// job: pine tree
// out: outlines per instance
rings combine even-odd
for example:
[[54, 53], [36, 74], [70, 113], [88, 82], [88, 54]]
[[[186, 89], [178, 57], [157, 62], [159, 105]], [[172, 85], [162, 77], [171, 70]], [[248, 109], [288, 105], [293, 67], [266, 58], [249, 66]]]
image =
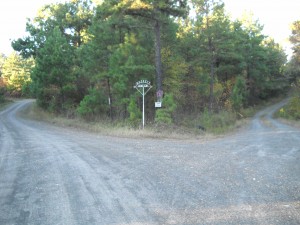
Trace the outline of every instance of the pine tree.
[[48, 36], [43, 48], [39, 49], [36, 60], [36, 65], [34, 69], [32, 74], [34, 85], [38, 100], [41, 106], [47, 108], [51, 106], [55, 111], [59, 111], [64, 108], [64, 103], [66, 103], [67, 97], [68, 92], [75, 90], [74, 83], [75, 78], [72, 74], [72, 62], [74, 58], [74, 54], [73, 49], [69, 44], [64, 36], [63, 36], [58, 27], [56, 27], [50, 36]]
[[6, 58], [3, 64], [2, 73], [2, 77], [3, 81], [7, 88], [9, 93], [14, 96], [29, 95], [29, 91], [28, 89], [31, 82], [30, 73], [32, 68], [34, 64], [33, 60], [31, 58], [27, 59], [24, 59], [15, 52], [14, 52]]

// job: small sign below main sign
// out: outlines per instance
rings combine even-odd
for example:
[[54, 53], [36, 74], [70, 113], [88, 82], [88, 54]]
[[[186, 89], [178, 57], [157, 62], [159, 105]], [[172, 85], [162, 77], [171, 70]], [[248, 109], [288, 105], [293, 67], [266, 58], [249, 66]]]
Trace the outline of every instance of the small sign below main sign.
[[162, 106], [162, 102], [155, 102], [155, 108], [161, 108]]

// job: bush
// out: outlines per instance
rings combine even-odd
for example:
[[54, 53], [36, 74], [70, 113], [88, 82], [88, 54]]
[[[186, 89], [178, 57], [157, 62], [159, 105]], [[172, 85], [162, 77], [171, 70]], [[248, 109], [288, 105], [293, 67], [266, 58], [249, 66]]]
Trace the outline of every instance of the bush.
[[5, 102], [5, 97], [6, 89], [4, 87], [0, 87], [0, 103], [1, 103]]
[[287, 105], [279, 110], [278, 115], [281, 117], [289, 119], [299, 120], [300, 118], [300, 98], [299, 96], [295, 96], [293, 97], [292, 97]]
[[173, 114], [177, 106], [174, 99], [172, 94], [166, 94], [163, 100], [162, 105], [163, 103], [163, 108], [159, 109], [156, 111], [155, 120], [156, 123], [165, 124], [171, 124], [173, 121]]
[[104, 95], [102, 91], [94, 88], [90, 88], [92, 89], [89, 89], [89, 94], [85, 96], [83, 100], [81, 101], [79, 106], [77, 108], [77, 112], [78, 112], [80, 116], [84, 117], [86, 119], [93, 119], [96, 115], [106, 113], [108, 108], [108, 106]]
[[133, 96], [130, 100], [127, 110], [128, 110], [130, 117], [129, 115], [129, 119], [128, 119], [130, 124], [134, 126], [139, 126], [137, 125], [141, 122], [142, 114], [136, 103], [136, 100]]
[[246, 89], [246, 82], [244, 78], [240, 76], [238, 77], [237, 78], [235, 84], [232, 91], [231, 100], [233, 109], [238, 112], [242, 109], [244, 105], [247, 98], [248, 93]]
[[49, 87], [41, 89], [38, 90], [36, 95], [37, 97], [37, 104], [42, 108], [48, 110], [55, 111], [55, 104], [59, 95], [59, 90], [57, 87], [53, 86], [52, 86], [50, 87]]
[[228, 111], [222, 111], [218, 113], [210, 113], [206, 108], [195, 122], [194, 126], [199, 126], [203, 127], [208, 131], [214, 133], [223, 133], [233, 128], [236, 123], [237, 119], [236, 114]]

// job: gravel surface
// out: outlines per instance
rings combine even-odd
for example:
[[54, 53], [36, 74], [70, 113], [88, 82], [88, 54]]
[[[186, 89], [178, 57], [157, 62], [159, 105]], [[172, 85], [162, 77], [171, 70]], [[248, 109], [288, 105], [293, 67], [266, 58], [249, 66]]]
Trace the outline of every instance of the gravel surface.
[[257, 113], [250, 126], [236, 134], [208, 141], [200, 140], [189, 140], [185, 141], [171, 140], [136, 139], [109, 137], [63, 128], [58, 128], [45, 123], [18, 118], [18, 112], [33, 102], [25, 100], [16, 103], [0, 113], [0, 225], [45, 224], [49, 225], [98, 224], [108, 225], [167, 224], [257, 224], [300, 225], [300, 130], [280, 123], [271, 118], [272, 113], [286, 102], [282, 102]]

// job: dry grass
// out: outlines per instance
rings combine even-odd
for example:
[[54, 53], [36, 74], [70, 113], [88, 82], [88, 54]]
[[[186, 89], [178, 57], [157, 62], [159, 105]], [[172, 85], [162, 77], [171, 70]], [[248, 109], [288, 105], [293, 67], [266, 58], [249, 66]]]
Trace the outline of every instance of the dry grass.
[[[240, 115], [236, 116], [233, 115], [229, 112], [224, 112], [210, 116], [203, 113], [197, 117], [185, 117], [186, 119], [179, 126], [173, 125], [165, 125], [147, 124], [145, 129], [140, 128], [134, 128], [127, 124], [121, 122], [112, 124], [111, 122], [103, 119], [99, 119], [93, 122], [89, 122], [78, 117], [70, 119], [62, 116], [47, 112], [39, 108], [36, 104], [32, 104], [31, 106], [24, 110], [23, 115], [24, 116], [31, 119], [42, 121], [62, 127], [67, 127], [73, 129], [83, 130], [104, 135], [121, 137], [138, 138], [172, 139], [187, 140], [206, 140], [238, 132], [246, 127], [249, 123], [250, 119], [262, 106], [251, 108], [242, 111]], [[197, 125], [202, 125], [206, 128], [205, 132], [199, 129]]]
[[12, 103], [12, 101], [10, 100], [5, 100], [5, 101], [0, 103], [0, 110], [1, 110], [5, 109], [8, 105]]
[[281, 118], [277, 118], [280, 122], [284, 123], [292, 127], [299, 128], [300, 130], [300, 122], [298, 119], [296, 122], [296, 120]]
[[32, 104], [22, 112], [22, 116], [29, 119], [42, 121], [53, 124], [57, 126], [63, 127], [67, 127], [73, 129], [77, 129], [100, 134], [104, 135], [121, 137], [138, 138], [170, 139], [189, 140], [204, 140], [213, 138], [215, 136], [196, 129], [192, 129], [175, 126], [159, 126], [151, 124], [150, 125], [146, 125], [145, 129], [139, 128], [134, 128], [127, 125], [121, 124], [111, 124], [110, 122], [103, 120], [104, 121], [99, 120], [94, 122], [88, 122], [82, 119], [77, 117], [70, 119], [47, 112], [39, 108], [36, 104]]

